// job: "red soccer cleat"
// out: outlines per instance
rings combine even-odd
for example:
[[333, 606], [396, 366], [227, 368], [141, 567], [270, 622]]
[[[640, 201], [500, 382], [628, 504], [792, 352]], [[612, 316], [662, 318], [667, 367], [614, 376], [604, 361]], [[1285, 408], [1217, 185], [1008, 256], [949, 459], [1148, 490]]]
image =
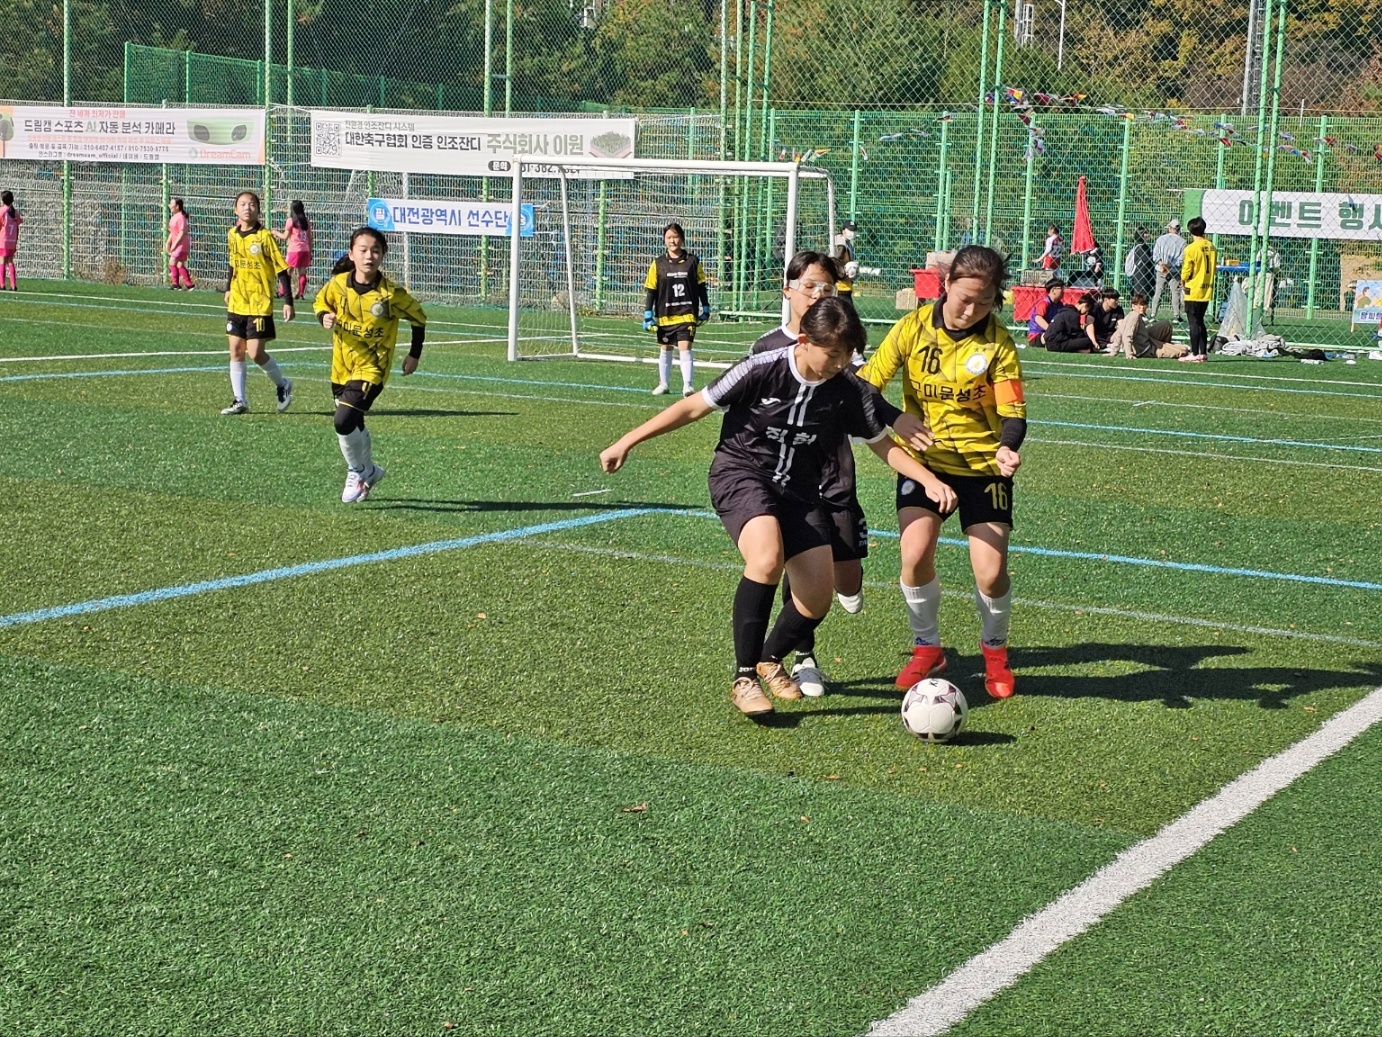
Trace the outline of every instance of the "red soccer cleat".
[[944, 671], [947, 663], [942, 646], [918, 645], [913, 648], [912, 657], [898, 674], [895, 683], [899, 689], [908, 689], [921, 680], [938, 675]]
[[985, 666], [985, 686], [988, 693], [993, 699], [1005, 699], [1011, 697], [1015, 690], [1015, 678], [1009, 666], [1006, 646], [993, 648], [980, 644]]

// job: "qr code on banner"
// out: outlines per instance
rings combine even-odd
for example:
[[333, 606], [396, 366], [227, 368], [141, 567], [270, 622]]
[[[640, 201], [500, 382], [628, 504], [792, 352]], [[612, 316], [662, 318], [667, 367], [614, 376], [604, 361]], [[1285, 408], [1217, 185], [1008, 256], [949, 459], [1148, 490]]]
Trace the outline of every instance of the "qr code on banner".
[[320, 121], [313, 125], [313, 149], [315, 153], [326, 156], [337, 156], [341, 155], [342, 129], [340, 122]]

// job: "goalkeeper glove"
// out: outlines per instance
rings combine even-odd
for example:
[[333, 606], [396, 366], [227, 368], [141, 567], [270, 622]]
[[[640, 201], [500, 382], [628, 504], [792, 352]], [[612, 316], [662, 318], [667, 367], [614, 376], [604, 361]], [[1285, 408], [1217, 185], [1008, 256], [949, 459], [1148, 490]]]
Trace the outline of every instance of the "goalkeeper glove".
[[711, 314], [711, 310], [709, 304], [704, 304], [701, 309], [699, 318], [701, 322], [709, 321]]
[[844, 274], [846, 278], [852, 279], [858, 276], [860, 268], [858, 262], [850, 261], [844, 265]]
[[653, 310], [649, 309], [644, 311], [643, 320], [643, 329], [646, 331], [652, 331], [655, 325]]

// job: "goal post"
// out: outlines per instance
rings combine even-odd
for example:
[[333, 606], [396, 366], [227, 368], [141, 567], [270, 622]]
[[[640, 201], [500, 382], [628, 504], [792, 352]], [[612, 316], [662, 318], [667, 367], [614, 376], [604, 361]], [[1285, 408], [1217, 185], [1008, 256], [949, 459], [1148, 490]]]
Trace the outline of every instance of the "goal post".
[[[523, 157], [515, 160], [512, 178], [507, 346], [509, 360], [577, 358], [654, 363], [658, 350], [653, 334], [641, 330], [643, 283], [650, 260], [662, 251], [662, 228], [673, 221], [685, 225], [688, 250], [698, 254], [710, 282], [712, 309], [769, 322], [787, 317], [780, 290], [782, 272], [801, 241], [828, 254], [836, 237], [835, 190], [828, 171], [794, 162], [706, 161], [648, 159], [585, 159], [563, 162]], [[697, 365], [726, 366], [747, 352], [742, 343], [703, 335], [696, 340]], [[732, 258], [726, 241], [738, 245]]]

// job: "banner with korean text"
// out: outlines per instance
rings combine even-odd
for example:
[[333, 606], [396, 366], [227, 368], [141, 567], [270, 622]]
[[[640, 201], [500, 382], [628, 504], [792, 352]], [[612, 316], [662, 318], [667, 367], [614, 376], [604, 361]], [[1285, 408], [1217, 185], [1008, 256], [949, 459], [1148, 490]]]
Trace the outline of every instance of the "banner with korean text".
[[112, 107], [0, 106], [0, 158], [19, 160], [126, 163], [172, 163], [202, 165], [239, 165], [262, 166], [265, 161], [265, 117], [263, 109], [183, 109]]
[[[367, 203], [367, 223], [373, 228], [387, 232], [445, 234], [477, 236], [509, 236], [512, 206], [507, 202], [451, 201], [428, 199], [404, 199], [370, 198]], [[520, 237], [534, 237], [534, 208], [532, 204], [520, 203]]]
[[[1264, 195], [1263, 203], [1269, 208], [1265, 218], [1256, 220], [1253, 191], [1205, 190], [1202, 194], [1200, 210], [1209, 234], [1251, 235], [1256, 221], [1258, 233], [1268, 232], [1272, 238], [1312, 238], [1382, 242], [1382, 195], [1302, 192], [1274, 192], [1268, 202]], [[1191, 192], [1187, 191], [1187, 210], [1191, 207]]]
[[[634, 155], [636, 124], [635, 119], [577, 118], [527, 119], [434, 116], [418, 114], [365, 114], [312, 110], [311, 163], [314, 167], [470, 176], [511, 176], [514, 158], [548, 158], [565, 163], [582, 158], [626, 158]], [[591, 171], [587, 176], [572, 171], [569, 176], [585, 179], [613, 179], [633, 175], [607, 171]], [[553, 177], [556, 168], [529, 168], [530, 175]]]
[[1360, 280], [1356, 281], [1354, 302], [1350, 321], [1354, 325], [1375, 325], [1382, 329], [1382, 280]]

